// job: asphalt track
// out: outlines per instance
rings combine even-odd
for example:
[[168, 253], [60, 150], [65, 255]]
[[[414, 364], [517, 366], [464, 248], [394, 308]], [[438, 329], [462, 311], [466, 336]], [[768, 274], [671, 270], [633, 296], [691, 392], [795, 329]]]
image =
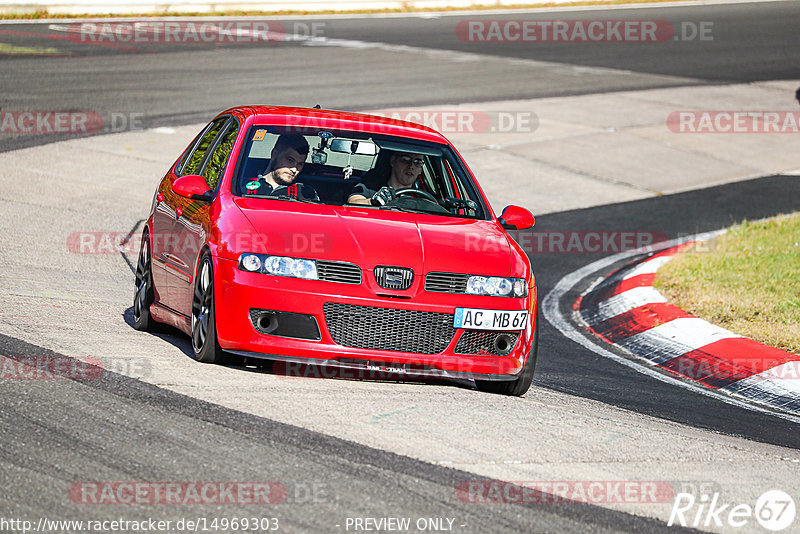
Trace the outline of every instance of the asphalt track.
[[[269, 48], [245, 46], [150, 47], [142, 54], [20, 34], [53, 34], [48, 25], [0, 24], [0, 41], [25, 46], [58, 46], [75, 57], [2, 57], [2, 109], [91, 109], [104, 113], [142, 113], [144, 127], [202, 122], [222, 108], [254, 99], [281, 104], [322, 104], [333, 108], [353, 109], [588, 93], [676, 85], [799, 78], [797, 24], [800, 2], [652, 9], [647, 18], [675, 21], [713, 21], [720, 32], [710, 47], [678, 42], [654, 45], [505, 45], [476, 47], [455, 38], [453, 18], [337, 19], [327, 22], [325, 37], [350, 41], [386, 43], [497, 57], [496, 61], [453, 66], [424, 54], [401, 63], [386, 49], [280, 43]], [[466, 532], [597, 532], [674, 530], [657, 521], [596, 506], [574, 503], [485, 507], [460, 502], [452, 489], [465, 480], [482, 480], [474, 475], [211, 404], [109, 372], [97, 381], [4, 381], [0, 390], [2, 515], [8, 516], [86, 517], [86, 508], [64, 500], [65, 491], [77, 480], [287, 480], [288, 500], [278, 508], [284, 530], [298, 532], [344, 531], [338, 525], [348, 516], [456, 517]], [[669, 386], [599, 357], [568, 340], [543, 321], [535, 386], [665, 420], [792, 449], [800, 448], [798, 425]], [[671, 237], [721, 228], [744, 218], [760, 218], [800, 208], [800, 185], [795, 177], [776, 176], [628, 203], [538, 216], [536, 230], [655, 228]], [[565, 274], [601, 257], [589, 254], [542, 254], [534, 262], [541, 297]], [[131, 512], [130, 507], [96, 507], [91, 517], [212, 516], [220, 511], [190, 504], [180, 510], [155, 508]], [[8, 336], [0, 336], [0, 350], [9, 358], [54, 354]], [[514, 58], [596, 68], [577, 76], [562, 69], [532, 71], [507, 60]], [[58, 136], [3, 137], [0, 147], [6, 151], [59, 140]], [[640, 19], [639, 11], [618, 10], [614, 17]], [[313, 483], [325, 486], [328, 496], [313, 499]], [[558, 14], [592, 19], [597, 11]], [[252, 509], [225, 508], [229, 517]], [[352, 68], [355, 61], [363, 61], [371, 68]], [[569, 307], [575, 296], [569, 294], [562, 304]]]
[[[182, 481], [186, 480], [266, 482], [285, 481], [285, 500], [257, 508], [256, 517], [279, 517], [280, 532], [344, 532], [347, 517], [386, 517], [453, 518], [456, 530], [470, 532], [673, 532], [661, 522], [581, 503], [527, 503], [480, 506], [457, 499], [454, 489], [466, 481], [492, 482], [486, 478], [389, 453], [292, 426], [252, 416], [176, 394], [112, 373], [104, 373], [102, 379], [89, 381], [62, 380], [55, 386], [39, 381], [19, 381], [3, 388], [2, 450], [3, 516], [31, 517], [141, 520], [152, 516], [176, 520], [180, 517], [253, 517], [253, 506], [226, 506], [223, 513], [207, 506], [187, 504], [178, 510], [168, 504], [145, 511], [132, 510], [129, 504], [109, 504], [88, 511], [85, 503], [63, 501], [73, 484], [103, 480]], [[10, 358], [30, 356], [60, 357], [36, 347], [0, 335], [0, 349]]]

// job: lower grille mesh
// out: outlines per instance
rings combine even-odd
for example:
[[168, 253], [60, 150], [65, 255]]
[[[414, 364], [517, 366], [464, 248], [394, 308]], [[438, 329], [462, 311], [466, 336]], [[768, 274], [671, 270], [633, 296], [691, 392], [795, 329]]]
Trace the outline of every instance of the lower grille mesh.
[[515, 345], [519, 337], [519, 332], [513, 332], [479, 331], [472, 330], [468, 330], [463, 332], [456, 345], [454, 351], [456, 354], [473, 355], [491, 355], [495, 356], [499, 355], [494, 345], [496, 339], [500, 334], [504, 334], [510, 337], [512, 341], [511, 346]]
[[455, 334], [452, 314], [361, 306], [338, 303], [324, 303], [325, 319], [333, 340], [340, 345], [357, 348], [427, 354], [437, 354], [443, 352]]

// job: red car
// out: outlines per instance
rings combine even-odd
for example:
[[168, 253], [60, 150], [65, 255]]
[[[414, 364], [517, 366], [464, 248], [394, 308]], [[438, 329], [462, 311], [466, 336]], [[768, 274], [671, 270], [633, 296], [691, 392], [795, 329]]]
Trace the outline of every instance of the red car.
[[537, 355], [537, 292], [531, 265], [525, 253], [507, 231], [531, 228], [535, 219], [526, 209], [509, 205], [498, 219], [460, 154], [444, 136], [422, 125], [369, 115], [303, 108], [259, 106], [232, 108], [220, 114], [200, 132], [159, 183], [143, 233], [136, 275], [133, 319], [138, 330], [153, 330], [155, 322], [170, 324], [190, 335], [198, 362], [223, 362], [232, 355], [296, 363], [385, 372], [397, 377], [445, 377], [473, 379], [479, 390], [522, 396], [531, 385]]

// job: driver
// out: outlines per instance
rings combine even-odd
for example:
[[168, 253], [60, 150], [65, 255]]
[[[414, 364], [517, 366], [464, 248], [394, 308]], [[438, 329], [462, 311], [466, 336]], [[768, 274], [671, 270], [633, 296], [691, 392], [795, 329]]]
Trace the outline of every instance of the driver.
[[299, 134], [292, 133], [279, 135], [271, 154], [271, 158], [268, 165], [256, 179], [245, 184], [246, 195], [287, 196], [300, 199], [320, 201], [317, 193], [311, 186], [301, 183], [294, 183], [304, 166], [309, 150], [309, 145], [305, 138]]
[[377, 190], [369, 188], [365, 183], [359, 183], [354, 187], [348, 199], [348, 203], [378, 206], [382, 206], [395, 199], [395, 191], [401, 189], [412, 188], [420, 174], [424, 163], [424, 158], [418, 154], [400, 152], [391, 155], [389, 161], [390, 174], [388, 179], [383, 180], [384, 185], [380, 186]]

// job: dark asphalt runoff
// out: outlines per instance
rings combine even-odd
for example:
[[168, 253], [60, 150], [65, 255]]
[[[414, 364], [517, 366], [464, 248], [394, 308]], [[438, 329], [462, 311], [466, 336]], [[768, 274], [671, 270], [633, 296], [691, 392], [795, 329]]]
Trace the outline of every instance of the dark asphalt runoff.
[[[528, 43], [472, 43], [459, 40], [455, 31], [461, 19], [555, 19], [547, 14], [457, 17], [337, 18], [325, 21], [325, 38], [417, 47], [410, 51], [344, 46], [308, 46], [296, 41], [262, 45], [145, 45], [134, 51], [72, 42], [46, 24], [0, 24], [0, 42], [34, 50], [54, 46], [62, 56], [0, 55], [0, 107], [4, 110], [88, 110], [140, 119], [142, 128], [204, 122], [226, 107], [246, 103], [313, 105], [349, 110], [581, 94], [653, 87], [800, 78], [800, 1], [631, 10], [559, 12], [557, 19], [650, 19], [681, 23], [713, 22], [713, 40], [634, 44]], [[278, 482], [288, 489], [283, 504], [223, 509], [226, 516], [278, 517], [286, 532], [343, 532], [347, 516], [455, 517], [465, 532], [659, 532], [668, 528], [659, 522], [584, 504], [476, 506], [459, 501], [453, 488], [476, 475], [426, 463], [206, 403], [107, 372], [97, 381], [4, 381], [0, 386], [0, 477], [4, 515], [115, 518], [123, 508], [111, 505], [88, 508], [63, 498], [75, 480], [245, 480]], [[600, 357], [565, 338], [544, 321], [535, 384], [656, 417], [773, 444], [800, 448], [799, 426], [771, 416], [742, 409], [655, 380]], [[654, 229], [673, 237], [725, 227], [734, 222], [800, 209], [800, 185], [796, 178], [777, 176], [663, 197], [537, 217], [536, 230]], [[589, 254], [542, 254], [532, 258], [542, 298], [566, 274], [601, 257]], [[176, 512], [175, 507], [124, 508], [125, 517], [221, 516], [219, 510], [188, 504]], [[561, 70], [537, 69], [509, 62], [510, 58], [619, 70], [570, 77]], [[20, 341], [0, 336], [0, 350], [9, 357], [57, 355]], [[0, 136], [0, 152], [61, 140], [63, 136]], [[482, 59], [453, 64], [417, 49], [431, 49], [480, 55]], [[502, 77], [484, 78], [487, 69], [508, 62]]]

